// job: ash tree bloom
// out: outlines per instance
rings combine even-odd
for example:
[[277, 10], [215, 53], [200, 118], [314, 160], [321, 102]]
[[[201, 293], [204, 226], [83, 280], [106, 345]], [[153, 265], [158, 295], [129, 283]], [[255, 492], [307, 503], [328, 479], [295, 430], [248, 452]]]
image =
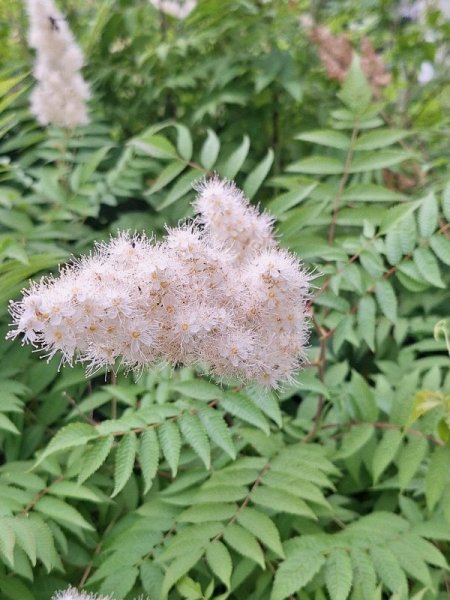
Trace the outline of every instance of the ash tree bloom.
[[31, 111], [41, 125], [53, 124], [69, 128], [88, 123], [88, 118], [86, 102], [89, 97], [89, 86], [84, 80], [80, 72], [84, 61], [82, 53], [64, 17], [52, 0], [25, 0], [30, 24], [28, 38], [30, 46], [36, 50], [36, 56], [33, 73], [37, 83], [31, 95]]
[[214, 177], [199, 184], [194, 208], [198, 215], [194, 223], [168, 229], [165, 239], [158, 243], [142, 235], [123, 233], [105, 243], [98, 244], [92, 254], [62, 268], [58, 278], [45, 277], [25, 290], [22, 300], [9, 304], [14, 326], [7, 337], [23, 336], [23, 341], [43, 350], [49, 359], [59, 353], [62, 362], [82, 361], [90, 372], [105, 367], [111, 369], [121, 365], [128, 369], [139, 369], [159, 363], [194, 365], [220, 379], [237, 379], [245, 382], [254, 381], [270, 387], [292, 380], [301, 363], [307, 339], [306, 317], [310, 277], [304, 270], [296, 257], [278, 246], [274, 237], [272, 218], [258, 212], [232, 183]]

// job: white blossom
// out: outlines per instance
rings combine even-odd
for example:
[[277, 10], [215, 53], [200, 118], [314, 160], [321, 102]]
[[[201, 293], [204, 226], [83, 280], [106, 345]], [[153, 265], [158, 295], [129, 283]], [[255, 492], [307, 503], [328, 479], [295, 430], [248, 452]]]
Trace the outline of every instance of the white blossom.
[[194, 206], [194, 210], [199, 213], [199, 221], [205, 228], [213, 240], [229, 247], [235, 256], [235, 259], [241, 261], [258, 251], [274, 246], [275, 242], [273, 236], [273, 219], [267, 213], [260, 214], [256, 208], [250, 204], [241, 191], [231, 182], [223, 181], [216, 177], [207, 181], [202, 182], [196, 187], [199, 194]]
[[420, 69], [417, 78], [419, 84], [424, 85], [430, 82], [434, 78], [435, 74], [435, 69], [433, 65], [430, 61], [423, 61], [420, 66]]
[[58, 591], [52, 596], [52, 600], [114, 600], [109, 596], [100, 596], [83, 592], [79, 592], [75, 587], [70, 587], [63, 591]]
[[30, 46], [36, 50], [36, 58], [33, 73], [37, 83], [31, 95], [31, 111], [42, 125], [54, 124], [70, 128], [88, 123], [86, 101], [89, 97], [89, 89], [80, 72], [83, 65], [83, 56], [65, 19], [52, 0], [26, 0], [30, 26], [28, 36]]
[[[52, 596], [52, 600], [114, 600], [113, 596], [109, 596], [93, 594], [84, 592], [79, 592], [75, 587], [70, 587], [63, 591], [58, 591]], [[141, 595], [140, 597], [135, 600], [145, 600]]]
[[259, 382], [272, 387], [292, 379], [300, 365], [307, 338], [306, 315], [310, 279], [295, 256], [277, 246], [272, 233], [272, 219], [249, 205], [242, 193], [230, 183], [214, 178], [201, 184], [195, 206], [200, 215], [194, 224], [168, 229], [165, 239], [158, 243], [142, 235], [122, 233], [107, 243], [98, 244], [92, 254], [62, 268], [58, 278], [45, 277], [25, 290], [22, 300], [9, 304], [15, 326], [7, 336], [13, 338], [23, 333], [23, 342], [44, 350], [49, 359], [59, 353], [62, 363], [84, 362], [89, 373], [101, 367], [139, 369], [164, 361], [174, 365], [183, 364], [206, 367], [213, 376]]
[[183, 20], [187, 18], [192, 11], [196, 8], [197, 4], [197, 0], [149, 0], [152, 5], [157, 9], [162, 12], [178, 19]]

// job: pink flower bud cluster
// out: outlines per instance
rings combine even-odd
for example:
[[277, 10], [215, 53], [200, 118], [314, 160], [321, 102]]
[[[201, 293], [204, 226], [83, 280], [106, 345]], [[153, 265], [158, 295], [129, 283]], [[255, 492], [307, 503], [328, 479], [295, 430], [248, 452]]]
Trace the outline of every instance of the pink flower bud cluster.
[[84, 62], [82, 53], [65, 19], [52, 0], [25, 0], [30, 24], [28, 38], [30, 46], [36, 50], [36, 60], [33, 71], [37, 84], [31, 95], [31, 111], [42, 125], [54, 124], [70, 128], [88, 123], [88, 118], [86, 102], [90, 95], [88, 86], [80, 72]]
[[259, 214], [233, 184], [214, 178], [199, 184], [195, 209], [200, 213], [193, 224], [170, 229], [162, 242], [155, 242], [142, 235], [123, 233], [109, 242], [98, 244], [93, 254], [62, 268], [57, 279], [49, 277], [31, 285], [21, 300], [9, 304], [15, 327], [8, 335], [12, 338], [23, 333], [23, 341], [45, 350], [49, 358], [61, 352], [63, 362], [83, 361], [90, 372], [102, 367], [113, 368], [120, 364], [127, 368], [138, 369], [164, 361], [174, 365], [194, 365], [219, 378], [236, 378], [242, 381], [256, 381], [276, 388], [281, 381], [290, 381], [300, 364], [307, 337], [305, 312], [310, 278], [293, 255], [278, 247], [272, 234], [272, 220], [265, 214]]

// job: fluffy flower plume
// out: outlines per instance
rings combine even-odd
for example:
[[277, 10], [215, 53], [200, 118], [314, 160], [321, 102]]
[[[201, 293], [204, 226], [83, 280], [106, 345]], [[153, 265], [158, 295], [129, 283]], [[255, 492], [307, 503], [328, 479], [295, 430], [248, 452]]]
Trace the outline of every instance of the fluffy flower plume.
[[[70, 587], [63, 591], [58, 591], [52, 596], [52, 600], [112, 600], [114, 599], [110, 596], [92, 594], [84, 592], [79, 592], [75, 587]], [[141, 597], [136, 600], [145, 600]]]
[[37, 84], [31, 95], [31, 111], [42, 125], [54, 124], [70, 128], [80, 125], [86, 124], [88, 120], [86, 102], [89, 96], [89, 88], [80, 73], [83, 63], [83, 56], [67, 24], [65, 19], [52, 0], [27, 0], [27, 10], [29, 17], [30, 27], [28, 37], [30, 46], [36, 50], [36, 60], [33, 71]]
[[76, 588], [70, 587], [63, 591], [58, 591], [52, 596], [52, 600], [112, 600], [110, 596], [99, 596], [87, 593], [79, 592]]
[[23, 341], [45, 350], [49, 358], [61, 352], [63, 362], [83, 361], [89, 371], [121, 364], [127, 368], [138, 369], [164, 360], [172, 364], [196, 365], [217, 377], [259, 382], [276, 388], [281, 381], [289, 381], [299, 366], [307, 338], [305, 316], [309, 285], [309, 278], [295, 257], [277, 246], [272, 234], [272, 221], [267, 215], [258, 213], [232, 183], [213, 178], [199, 185], [195, 208], [200, 214], [193, 224], [170, 229], [162, 242], [156, 243], [142, 235], [123, 233], [108, 243], [98, 244], [91, 255], [62, 268], [58, 278], [46, 277], [25, 291], [22, 300], [9, 304], [15, 327], [8, 335], [13, 338], [23, 333]]
[[150, 2], [155, 8], [164, 13], [179, 19], [182, 20], [186, 19], [192, 11], [196, 8], [197, 4], [197, 0], [149, 0]]

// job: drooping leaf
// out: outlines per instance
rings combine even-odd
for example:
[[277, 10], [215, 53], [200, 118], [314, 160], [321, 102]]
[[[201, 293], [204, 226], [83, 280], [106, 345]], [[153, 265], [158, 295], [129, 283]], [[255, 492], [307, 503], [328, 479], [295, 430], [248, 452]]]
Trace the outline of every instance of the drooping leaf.
[[66, 523], [87, 530], [94, 530], [93, 526], [89, 523], [86, 520], [74, 507], [59, 499], [48, 496], [44, 496], [35, 504], [35, 510], [55, 520], [64, 524]]
[[198, 412], [200, 418], [211, 440], [226, 452], [233, 460], [236, 456], [236, 453], [231, 434], [227, 426], [220, 413], [212, 408], [206, 407], [201, 407]]
[[352, 566], [349, 554], [344, 550], [339, 548], [332, 551], [328, 557], [325, 567], [325, 579], [328, 592], [332, 600], [346, 600], [350, 592], [353, 578]]
[[265, 564], [264, 555], [255, 537], [250, 532], [239, 525], [235, 524], [231, 524], [226, 527], [224, 531], [224, 540], [235, 550], [242, 555], [249, 558], [258, 564], [263, 569], [265, 569]]
[[243, 189], [247, 198], [252, 199], [261, 186], [271, 168], [274, 158], [274, 153], [272, 149], [269, 149], [264, 159], [249, 173], [244, 182]]
[[434, 449], [426, 475], [425, 482], [425, 494], [429, 510], [432, 511], [442, 496], [447, 485], [450, 472], [450, 448], [446, 446], [444, 447], [438, 447]]
[[94, 426], [84, 423], [71, 423], [58, 431], [49, 444], [39, 457], [36, 463], [38, 465], [49, 456], [57, 452], [84, 445], [91, 440], [97, 437], [97, 432]]
[[78, 477], [78, 482], [82, 483], [85, 481], [102, 466], [110, 452], [115, 438], [111, 435], [107, 435], [96, 440], [88, 449], [84, 454], [80, 471]]
[[290, 557], [279, 566], [275, 578], [271, 596], [271, 600], [284, 600], [303, 588], [320, 570], [325, 562], [324, 556], [309, 550], [305, 550]]
[[172, 421], [166, 420], [158, 429], [159, 439], [161, 450], [170, 467], [173, 478], [176, 475], [180, 456], [181, 446], [181, 439], [179, 430], [176, 424]]
[[417, 216], [420, 233], [423, 238], [428, 239], [433, 235], [438, 223], [438, 207], [437, 200], [434, 193], [430, 192], [421, 202], [421, 205]]
[[214, 165], [217, 159], [219, 153], [220, 147], [220, 141], [216, 134], [212, 129], [208, 129], [207, 134], [207, 138], [204, 143], [201, 150], [200, 155], [200, 161], [202, 165], [205, 169], [209, 171]]
[[376, 308], [374, 300], [371, 296], [365, 296], [360, 299], [357, 316], [359, 334], [373, 352], [375, 351], [375, 322]]
[[220, 171], [222, 176], [232, 179], [235, 177], [241, 168], [248, 154], [250, 147], [250, 140], [248, 136], [244, 135], [243, 141], [237, 149], [233, 151], [227, 159]]
[[399, 480], [401, 488], [404, 488], [408, 485], [418, 469], [424, 458], [428, 448], [428, 445], [426, 439], [420, 436], [411, 436], [406, 445], [402, 448], [398, 460]]
[[378, 481], [381, 475], [387, 467], [393, 460], [400, 446], [402, 439], [402, 433], [397, 429], [386, 430], [374, 453], [372, 465], [372, 473], [374, 482]]
[[284, 557], [284, 552], [281, 544], [280, 535], [272, 520], [265, 514], [253, 508], [247, 507], [238, 514], [237, 519], [239, 523], [259, 539], [265, 545], [282, 558]]
[[375, 293], [377, 301], [381, 310], [386, 317], [393, 322], [396, 322], [397, 318], [397, 309], [398, 303], [392, 284], [387, 280], [383, 279], [376, 282], [375, 287]]
[[113, 498], [121, 491], [128, 481], [133, 470], [137, 449], [137, 436], [133, 431], [124, 435], [120, 441], [116, 450], [114, 474], [114, 489], [111, 495]]
[[182, 435], [200, 458], [208, 470], [211, 464], [210, 451], [210, 446], [206, 431], [199, 417], [186, 412], [185, 412], [178, 421]]
[[218, 540], [212, 542], [207, 546], [206, 553], [206, 560], [212, 571], [229, 590], [230, 587], [230, 580], [233, 566], [229, 552], [224, 544]]
[[329, 130], [316, 130], [299, 134], [294, 137], [294, 139], [310, 142], [328, 147], [346, 150], [350, 147], [350, 138], [342, 133], [331, 129]]
[[414, 262], [420, 274], [424, 279], [424, 280], [437, 287], [442, 288], [446, 287], [443, 281], [438, 264], [434, 256], [428, 248], [421, 247], [415, 249], [413, 254]]
[[151, 487], [158, 468], [160, 448], [159, 447], [158, 437], [154, 429], [150, 429], [141, 434], [140, 444], [138, 452], [138, 456], [144, 482], [144, 488], [143, 493], [146, 494]]

